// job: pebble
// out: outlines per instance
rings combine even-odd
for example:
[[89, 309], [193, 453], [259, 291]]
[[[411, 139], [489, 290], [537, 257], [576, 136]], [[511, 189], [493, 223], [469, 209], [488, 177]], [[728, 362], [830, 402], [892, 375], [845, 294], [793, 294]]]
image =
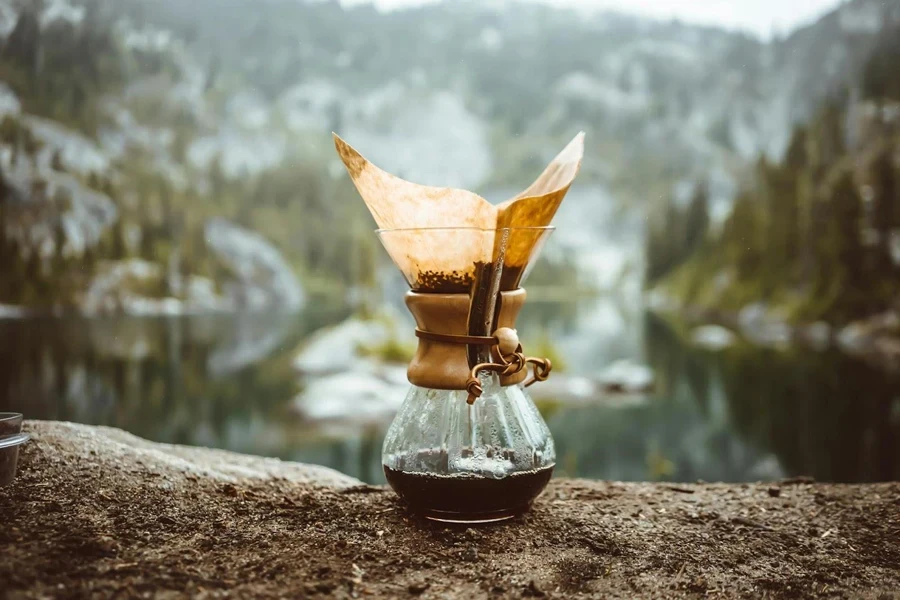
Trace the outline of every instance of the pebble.
[[523, 596], [538, 597], [544, 597], [546, 594], [538, 585], [534, 580], [531, 580], [526, 588], [523, 593]]
[[429, 588], [429, 583], [415, 583], [409, 584], [408, 589], [409, 593], [416, 595], [418, 595], [422, 593]]

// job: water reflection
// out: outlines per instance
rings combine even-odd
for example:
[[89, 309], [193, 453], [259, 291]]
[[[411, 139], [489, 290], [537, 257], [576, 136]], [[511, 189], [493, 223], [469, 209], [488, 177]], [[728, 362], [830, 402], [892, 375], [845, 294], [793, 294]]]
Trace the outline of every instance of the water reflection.
[[19, 321], [0, 321], [0, 337], [6, 341], [0, 349], [0, 396], [3, 406], [22, 412], [29, 418], [54, 419], [117, 426], [149, 439], [214, 446], [278, 454], [269, 434], [278, 429], [278, 414], [298, 390], [290, 362], [292, 349], [313, 330], [344, 317], [348, 310], [339, 308], [327, 312], [311, 311], [299, 316], [277, 314], [167, 318], [67, 319], [38, 319]]
[[[650, 396], [601, 398], [580, 407], [545, 401], [541, 406], [556, 439], [561, 473], [592, 478], [739, 481], [807, 474], [822, 480], [867, 481], [900, 478], [900, 380], [833, 352], [818, 353], [733, 347], [717, 355], [687, 346], [670, 326], [631, 303], [603, 298], [585, 303], [530, 302], [522, 316], [522, 330], [543, 331], [558, 342], [571, 372], [591, 377], [612, 360], [624, 358], [649, 363], [657, 372], [657, 390]], [[271, 315], [161, 319], [49, 320], [0, 321], [0, 409], [23, 411], [27, 417], [113, 425], [153, 440], [211, 446], [328, 465], [368, 481], [381, 482], [380, 447], [386, 424], [319, 424], [303, 421], [291, 412], [291, 400], [303, 386], [291, 367], [294, 350], [315, 328], [342, 320], [349, 311], [339, 306], [293, 316]]]
[[809, 474], [819, 480], [851, 482], [897, 479], [900, 475], [900, 375], [882, 372], [833, 350], [821, 352], [795, 350], [785, 351], [737, 346], [717, 355], [687, 347], [680, 342], [671, 328], [655, 317], [648, 315], [646, 323], [646, 345], [650, 357], [667, 389], [684, 387], [686, 395], [694, 399], [710, 430], [721, 427], [723, 440], [728, 437], [739, 438], [746, 446], [770, 452], [786, 474]]

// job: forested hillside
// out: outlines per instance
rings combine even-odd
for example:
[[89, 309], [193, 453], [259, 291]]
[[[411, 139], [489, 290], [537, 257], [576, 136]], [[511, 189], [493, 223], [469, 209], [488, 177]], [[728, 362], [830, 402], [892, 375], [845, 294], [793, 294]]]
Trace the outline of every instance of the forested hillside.
[[[645, 215], [660, 214], [667, 195], [703, 181], [691, 229], [704, 224], [700, 200], [704, 197], [713, 222], [727, 212], [760, 153], [766, 169], [779, 165], [794, 123], [805, 123], [862, 65], [888, 24], [900, 18], [896, 4], [856, 0], [785, 38], [764, 42], [741, 33], [602, 12], [588, 15], [534, 4], [451, 2], [388, 13], [326, 1], [174, 0], [5, 0], [0, 3], [0, 270], [0, 304], [59, 310], [200, 310], [297, 304], [304, 291], [337, 299], [375, 284], [379, 252], [370, 219], [334, 157], [329, 134], [336, 129], [379, 164], [403, 177], [426, 183], [474, 188], [493, 198], [525, 187], [576, 130], [589, 132], [580, 194], [572, 194], [561, 215], [581, 255], [610, 254], [603, 239], [621, 235], [620, 253], [631, 261]], [[827, 167], [818, 164], [807, 176], [817, 179]], [[834, 110], [844, 114], [849, 101], [837, 99]], [[665, 252], [670, 261], [688, 253]]]
[[660, 285], [685, 304], [698, 308], [736, 311], [753, 302], [766, 301], [785, 318], [797, 321], [823, 320], [840, 324], [898, 307], [900, 300], [900, 76], [900, 29], [886, 30], [855, 82], [836, 90], [809, 122], [796, 126], [783, 159], [773, 161], [762, 155], [736, 197], [732, 211], [720, 226], [710, 227], [706, 193], [701, 183], [684, 209], [673, 200], [647, 236], [647, 278], [649, 285]]

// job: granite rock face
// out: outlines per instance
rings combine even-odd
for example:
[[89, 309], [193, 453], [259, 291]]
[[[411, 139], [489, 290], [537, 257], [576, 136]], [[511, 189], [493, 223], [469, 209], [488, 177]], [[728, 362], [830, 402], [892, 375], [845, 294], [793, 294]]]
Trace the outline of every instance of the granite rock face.
[[257, 310], [275, 309], [285, 311], [292, 311], [301, 308], [305, 301], [304, 291], [291, 267], [274, 246], [258, 233], [240, 227], [222, 218], [214, 218], [207, 222], [205, 228], [206, 241], [209, 248], [230, 271], [234, 277], [233, 281], [224, 283], [225, 295], [233, 300], [235, 305], [244, 309]]

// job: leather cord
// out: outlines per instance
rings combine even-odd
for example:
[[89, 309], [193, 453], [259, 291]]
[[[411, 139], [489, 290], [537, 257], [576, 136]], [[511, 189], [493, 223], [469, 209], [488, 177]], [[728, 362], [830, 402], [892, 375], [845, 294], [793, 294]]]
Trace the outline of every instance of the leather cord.
[[[552, 368], [552, 362], [547, 358], [525, 357], [520, 343], [515, 352], [503, 355], [498, 351], [493, 353], [500, 358], [500, 362], [493, 362], [481, 363], [472, 368], [466, 386], [468, 394], [467, 401], [470, 405], [484, 393], [479, 374], [485, 371], [497, 373], [502, 376], [509, 376], [518, 373], [529, 364], [533, 365], [533, 376], [524, 382], [524, 387], [528, 387], [536, 382], [544, 381], [548, 378]], [[473, 345], [497, 347], [500, 340], [495, 336], [470, 336], [433, 333], [416, 328], [415, 334], [418, 338], [443, 343], [466, 345]]]
[[438, 342], [465, 345], [473, 345], [490, 346], [498, 344], [497, 338], [493, 336], [468, 336], [449, 334], [441, 334], [426, 331], [416, 328], [415, 333], [416, 337]]

